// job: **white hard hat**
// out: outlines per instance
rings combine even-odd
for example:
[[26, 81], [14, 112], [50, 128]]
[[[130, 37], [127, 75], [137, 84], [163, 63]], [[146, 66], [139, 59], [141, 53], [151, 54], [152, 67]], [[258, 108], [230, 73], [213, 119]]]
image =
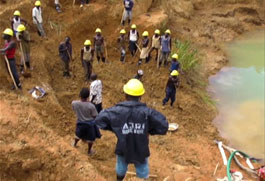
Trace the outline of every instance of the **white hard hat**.
[[144, 74], [143, 70], [139, 69], [141, 70], [138, 70], [137, 74], [138, 72], [138, 75], [143, 75]]

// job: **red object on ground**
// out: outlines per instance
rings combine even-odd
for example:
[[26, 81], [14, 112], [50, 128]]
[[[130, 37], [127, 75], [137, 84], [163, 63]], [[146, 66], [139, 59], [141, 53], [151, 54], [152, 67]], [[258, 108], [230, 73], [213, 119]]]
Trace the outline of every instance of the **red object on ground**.
[[260, 181], [265, 181], [265, 166], [261, 167], [258, 171], [258, 174]]

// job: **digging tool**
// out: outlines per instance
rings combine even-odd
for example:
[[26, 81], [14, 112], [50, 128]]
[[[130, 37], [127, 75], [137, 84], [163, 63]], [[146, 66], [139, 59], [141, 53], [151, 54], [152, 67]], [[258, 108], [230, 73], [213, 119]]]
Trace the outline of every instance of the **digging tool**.
[[104, 46], [106, 57], [106, 61], [105, 59], [106, 63], [108, 61], [108, 57], [107, 44], [105, 40], [104, 45]]
[[[70, 59], [70, 62], [73, 62], [73, 60], [67, 48], [67, 53]], [[73, 74], [73, 67], [71, 67], [72, 72]], [[70, 65], [69, 64], [69, 66], [70, 66]]]
[[4, 58], [5, 56], [5, 60], [8, 68], [8, 71], [14, 84], [16, 90], [19, 88], [17, 86], [14, 78], [10, 68], [10, 65], [6, 56], [5, 54]]
[[136, 45], [140, 52], [142, 51], [138, 44], [136, 42]]
[[20, 43], [20, 49], [22, 57], [22, 60], [24, 68], [24, 73], [21, 74], [26, 78], [31, 77], [31, 73], [29, 72], [28, 71], [25, 61], [25, 56], [23, 50], [22, 44], [20, 41], [19, 45]]
[[160, 54], [160, 50], [158, 50], [157, 63], [157, 68], [159, 68], [159, 64]]
[[123, 10], [121, 21], [120, 23], [122, 26], [122, 20], [123, 22], [125, 9], [124, 7]]
[[70, 61], [74, 61], [73, 60], [67, 48], [67, 53], [70, 59]]

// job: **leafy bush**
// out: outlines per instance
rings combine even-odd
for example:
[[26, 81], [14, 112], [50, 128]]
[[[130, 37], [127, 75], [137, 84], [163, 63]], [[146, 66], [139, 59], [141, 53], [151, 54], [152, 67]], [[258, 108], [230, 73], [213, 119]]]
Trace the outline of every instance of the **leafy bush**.
[[181, 64], [182, 70], [185, 72], [195, 69], [195, 68], [199, 63], [198, 55], [198, 51], [194, 49], [191, 48], [191, 45], [189, 41], [182, 42], [178, 40], [176, 40], [175, 43], [176, 51], [178, 55], [179, 59], [179, 61]]

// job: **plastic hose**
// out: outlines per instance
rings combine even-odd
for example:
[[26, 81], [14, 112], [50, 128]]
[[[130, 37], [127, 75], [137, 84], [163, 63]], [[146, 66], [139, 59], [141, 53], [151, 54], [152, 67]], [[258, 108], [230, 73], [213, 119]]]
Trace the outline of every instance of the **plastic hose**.
[[227, 167], [227, 173], [228, 181], [232, 181], [231, 177], [230, 170], [231, 163], [233, 159], [234, 158], [236, 153], [240, 153], [242, 155], [247, 158], [250, 158], [248, 155], [243, 152], [237, 150], [233, 152], [232, 153], [230, 156], [228, 160]]
[[227, 169], [227, 173], [228, 181], [232, 181], [231, 178], [230, 170], [231, 162], [234, 156], [238, 151], [234, 151], [230, 156], [228, 160], [227, 167], [226, 171]]

